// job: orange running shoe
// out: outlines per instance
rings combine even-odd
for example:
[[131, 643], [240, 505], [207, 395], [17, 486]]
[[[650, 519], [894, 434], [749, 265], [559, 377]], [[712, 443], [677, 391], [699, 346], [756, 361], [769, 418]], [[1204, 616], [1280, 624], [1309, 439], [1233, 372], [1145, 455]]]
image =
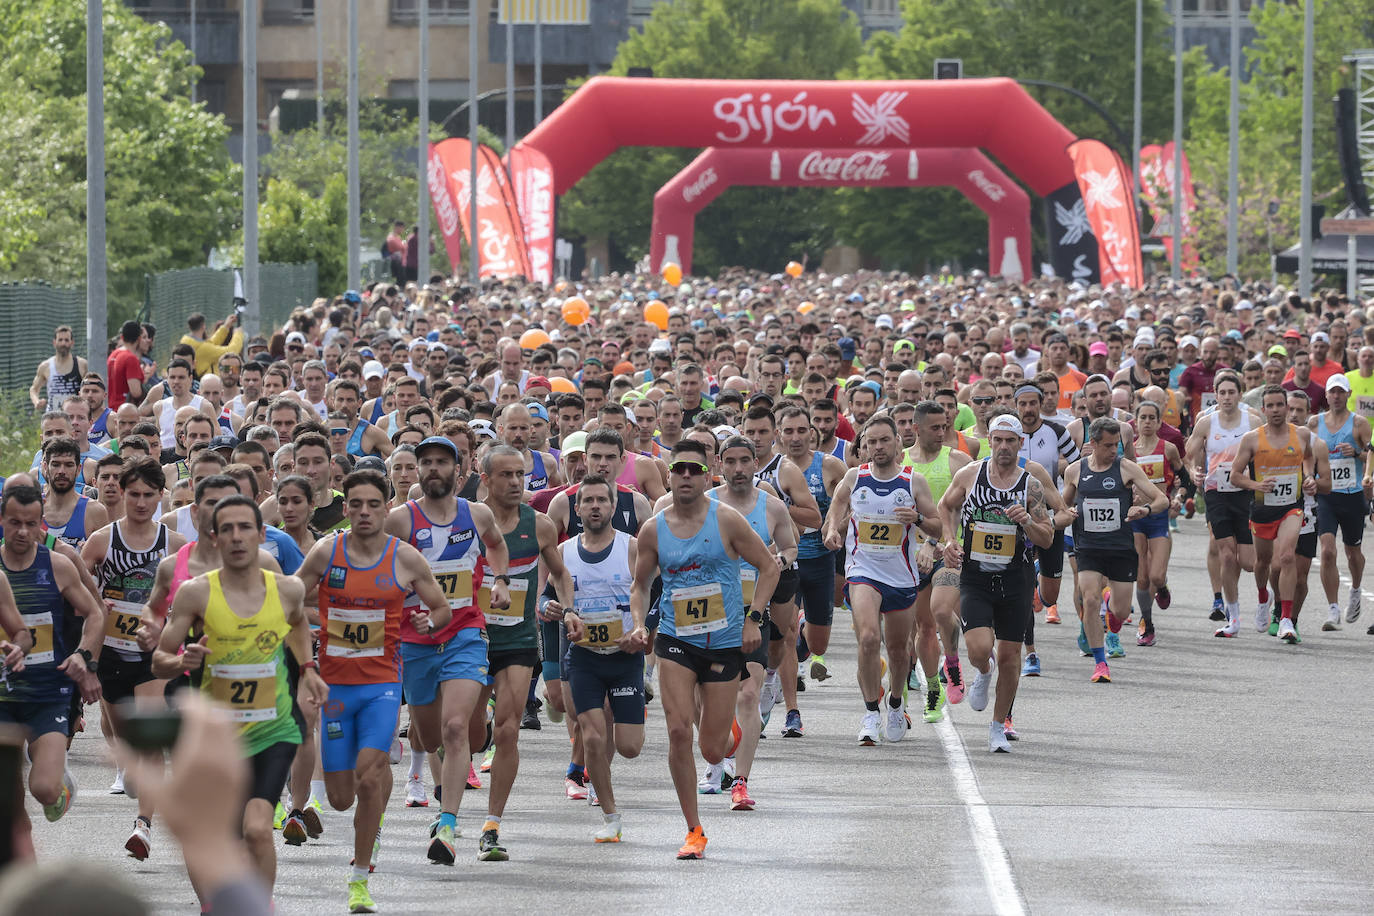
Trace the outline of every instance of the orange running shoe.
[[1045, 621], [1048, 624], [1060, 624], [1061, 622], [1060, 616], [1057, 610], [1057, 604], [1047, 606]]
[[752, 811], [755, 807], [755, 802], [748, 794], [747, 780], [743, 778], [737, 778], [734, 782], [731, 793], [731, 810], [738, 811]]
[[1038, 588], [1033, 589], [1033, 614], [1039, 614], [1044, 608], [1039, 592]]
[[475, 770], [470, 763], [470, 770], [468, 778], [467, 776], [466, 787], [469, 789], [482, 789], [482, 783]]
[[704, 853], [707, 843], [707, 839], [701, 826], [699, 825], [690, 830], [686, 836], [684, 844], [677, 853], [677, 860], [693, 860], [704, 859]]

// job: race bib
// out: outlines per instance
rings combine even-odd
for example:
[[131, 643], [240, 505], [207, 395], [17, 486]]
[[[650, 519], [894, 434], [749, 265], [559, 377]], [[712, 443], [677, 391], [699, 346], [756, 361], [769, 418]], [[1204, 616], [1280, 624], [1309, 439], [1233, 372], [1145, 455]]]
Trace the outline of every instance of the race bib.
[[1356, 412], [1362, 416], [1370, 419], [1374, 419], [1374, 396], [1361, 395], [1356, 398]]
[[443, 591], [451, 609], [457, 611], [473, 604], [473, 573], [474, 565], [472, 560], [456, 559], [431, 561], [430, 566], [438, 583]]
[[1120, 501], [1113, 499], [1084, 499], [1082, 516], [1084, 531], [1096, 533], [1114, 532], [1120, 529], [1122, 521], [1119, 514]]
[[385, 609], [345, 609], [329, 608], [327, 615], [327, 641], [326, 654], [332, 657], [350, 658], [383, 656], [385, 643]]
[[1275, 475], [1269, 478], [1274, 481], [1274, 490], [1263, 493], [1263, 504], [1267, 506], [1285, 506], [1294, 504], [1298, 497], [1299, 477], [1297, 473]]
[[524, 578], [512, 578], [508, 586], [510, 603], [507, 609], [492, 609], [491, 604], [491, 587], [485, 584], [478, 590], [477, 603], [483, 613], [488, 626], [512, 627], [523, 623], [525, 619], [525, 606], [528, 583]]
[[1010, 524], [1002, 524], [979, 521], [975, 521], [971, 527], [971, 545], [970, 558], [977, 562], [995, 566], [1005, 566], [1009, 564], [1014, 553], [1017, 541], [1017, 526]]
[[867, 550], [885, 552], [897, 551], [901, 549], [906, 526], [890, 518], [878, 516], [868, 517], [856, 517], [855, 521], [858, 537], [858, 543]]
[[1138, 457], [1137, 462], [1150, 481], [1157, 484], [1163, 483], [1165, 479], [1164, 464], [1164, 455], [1154, 454]]
[[755, 592], [757, 580], [757, 571], [751, 568], [746, 568], [741, 564], [740, 573], [743, 603], [746, 608], [751, 606]]
[[575, 602], [575, 608], [585, 627], [585, 636], [574, 644], [601, 654], [608, 654], [618, 651], [618, 642], [625, 634], [624, 621], [626, 608], [622, 605], [617, 604], [613, 597], [581, 599]]
[[277, 719], [276, 675], [277, 670], [276, 662], [261, 664], [210, 665], [211, 691], [213, 699], [229, 708], [232, 720], [239, 722], [262, 722]]
[[722, 590], [719, 583], [708, 584], [674, 589], [670, 595], [674, 616], [674, 627], [677, 636], [688, 636], [704, 634], [723, 629], [727, 624], [726, 612], [724, 607]]
[[106, 616], [105, 625], [104, 645], [118, 651], [140, 654], [141, 650], [137, 642], [137, 633], [141, 623], [142, 606], [134, 602], [107, 599], [109, 611]]
[[1216, 489], [1220, 492], [1237, 492], [1241, 489], [1231, 482], [1231, 478], [1232, 462], [1228, 461], [1218, 463], [1214, 472], [1217, 485]]
[[1356, 487], [1356, 465], [1354, 457], [1332, 457], [1330, 461], [1330, 469], [1332, 486], [1333, 490], [1350, 490]]
[[24, 625], [29, 630], [33, 643], [32, 649], [24, 661], [26, 665], [51, 664], [54, 660], [54, 625], [51, 611], [33, 614], [20, 614]]
[[1203, 392], [1201, 395], [1200, 406], [1201, 412], [1205, 412], [1216, 405], [1217, 399], [1215, 392]]

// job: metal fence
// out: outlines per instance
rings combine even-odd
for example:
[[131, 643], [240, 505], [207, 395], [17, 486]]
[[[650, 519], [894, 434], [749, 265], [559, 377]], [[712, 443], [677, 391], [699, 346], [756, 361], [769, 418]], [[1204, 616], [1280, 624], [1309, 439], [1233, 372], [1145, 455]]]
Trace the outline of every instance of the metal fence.
[[[155, 325], [158, 331], [154, 352], [161, 365], [165, 365], [171, 349], [186, 331], [186, 318], [197, 311], [206, 316], [208, 326], [228, 316], [233, 311], [234, 275], [232, 270], [218, 270], [207, 267], [197, 267], [149, 275], [146, 279], [144, 305], [140, 318]], [[312, 261], [306, 264], [261, 264], [259, 270], [262, 333], [268, 336], [288, 318], [294, 309], [310, 305], [318, 292], [318, 268]]]
[[55, 287], [31, 282], [15, 284], [0, 284], [0, 340], [5, 344], [0, 349], [0, 390], [27, 389], [32, 382], [39, 362], [52, 355], [53, 329], [64, 324], [72, 326], [75, 343], [74, 352], [84, 355], [86, 351], [86, 303], [85, 290]]

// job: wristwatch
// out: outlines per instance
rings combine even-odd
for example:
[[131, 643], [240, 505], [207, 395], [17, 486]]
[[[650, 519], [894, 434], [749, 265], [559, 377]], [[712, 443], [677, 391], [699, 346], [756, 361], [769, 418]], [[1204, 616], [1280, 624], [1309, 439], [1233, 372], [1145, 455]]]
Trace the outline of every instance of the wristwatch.
[[761, 625], [764, 618], [763, 612], [751, 608], [747, 614], [747, 619], [757, 625]]
[[78, 648], [75, 654], [81, 656], [88, 672], [93, 672], [97, 671], [98, 666], [92, 654], [89, 650], [82, 648]]

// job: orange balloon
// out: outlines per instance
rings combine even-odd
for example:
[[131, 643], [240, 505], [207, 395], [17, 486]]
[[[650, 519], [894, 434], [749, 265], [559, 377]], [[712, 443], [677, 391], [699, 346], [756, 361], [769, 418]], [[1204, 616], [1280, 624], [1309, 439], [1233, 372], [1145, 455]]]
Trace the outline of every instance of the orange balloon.
[[564, 377], [558, 376], [550, 378], [551, 391], [559, 393], [576, 393], [577, 389], [575, 384], [570, 380]]
[[815, 302], [805, 301], [798, 306], [799, 313], [804, 315], [808, 314], [816, 308]]
[[803, 273], [803, 268], [801, 264], [795, 261], [789, 261], [785, 268], [785, 273], [794, 278], [798, 277]]
[[661, 300], [652, 300], [645, 305], [643, 315], [645, 321], [653, 323], [662, 331], [666, 331], [668, 324], [668, 308]]
[[662, 268], [661, 274], [664, 280], [670, 285], [676, 287], [682, 282], [683, 274], [680, 266], [672, 262], [666, 262]]
[[519, 339], [520, 347], [524, 350], [532, 350], [551, 342], [548, 334], [542, 330], [537, 328], [533, 328], [524, 332]]
[[562, 303], [562, 317], [569, 325], [580, 326], [590, 318], [590, 309], [587, 302], [582, 297], [573, 297]]

